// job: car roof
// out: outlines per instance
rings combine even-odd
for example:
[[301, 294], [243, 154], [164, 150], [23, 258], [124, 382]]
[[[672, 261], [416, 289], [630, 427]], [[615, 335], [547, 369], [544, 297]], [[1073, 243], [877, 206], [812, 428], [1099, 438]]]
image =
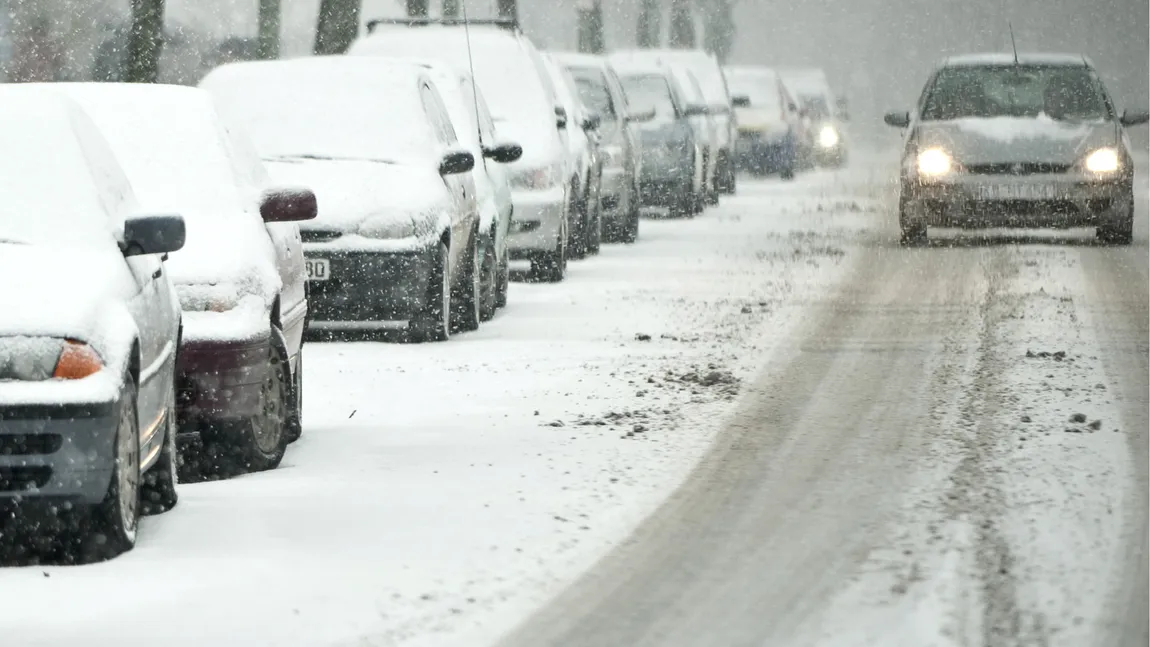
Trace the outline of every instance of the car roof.
[[641, 59], [658, 59], [672, 61], [701, 60], [718, 61], [715, 56], [702, 49], [652, 48], [654, 49], [620, 49], [613, 52], [613, 56]]
[[754, 77], [776, 79], [780, 76], [775, 69], [764, 66], [754, 65], [732, 65], [723, 67], [724, 74], [732, 76]]
[[568, 66], [578, 66], [603, 68], [608, 66], [608, 62], [605, 56], [583, 53], [563, 51], [553, 51], [551, 53], [556, 60], [562, 64]]
[[369, 77], [379, 80], [384, 73], [394, 78], [408, 77], [415, 79], [426, 72], [427, 65], [418, 61], [401, 58], [383, 57], [356, 57], [340, 55], [325, 55], [273, 60], [245, 61], [229, 63], [216, 68], [209, 76], [225, 71], [230, 74], [252, 75], [265, 74], [282, 74], [286, 72], [295, 72], [306, 75], [310, 79], [330, 79], [333, 84], [341, 83], [341, 76], [349, 75], [353, 77]]
[[[1023, 65], [1077, 66], [1088, 67], [1093, 67], [1089, 59], [1081, 54], [1067, 53], [1019, 53], [1017, 57], [1017, 63]], [[999, 53], [977, 53], [948, 57], [942, 61], [940, 67], [981, 66], [1005, 66], [1014, 65], [1016, 61], [1014, 54], [1009, 52]]]

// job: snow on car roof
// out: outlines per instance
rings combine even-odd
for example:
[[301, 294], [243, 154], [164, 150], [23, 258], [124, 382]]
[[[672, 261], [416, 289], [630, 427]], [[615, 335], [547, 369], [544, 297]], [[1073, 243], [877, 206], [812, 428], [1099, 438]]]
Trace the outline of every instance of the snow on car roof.
[[608, 59], [603, 56], [583, 53], [563, 51], [555, 51], [551, 53], [553, 57], [563, 65], [568, 66], [603, 68], [609, 65]]
[[0, 239], [31, 243], [103, 245], [122, 239], [123, 219], [139, 209], [130, 184], [97, 128], [79, 106], [63, 96], [23, 84], [5, 84], [0, 90], [0, 122], [10, 126], [0, 130], [0, 190], [4, 197], [4, 208], [0, 213]]
[[774, 69], [764, 66], [737, 65], [723, 67], [724, 72], [729, 78], [736, 77], [771, 81], [779, 79], [779, 75]]
[[263, 158], [272, 158], [302, 155], [404, 161], [422, 160], [436, 154], [439, 144], [420, 97], [419, 81], [427, 76], [425, 66], [398, 59], [334, 56], [319, 56], [294, 59], [232, 63], [214, 69], [199, 84], [213, 95], [223, 116], [243, 123]]
[[717, 58], [701, 49], [686, 50], [670, 49], [626, 49], [612, 52], [612, 60], [658, 61], [677, 66], [689, 68], [696, 78], [703, 93], [711, 106], [728, 106], [730, 102], [729, 93]]
[[[980, 53], [955, 56], [944, 59], [941, 65], [945, 67], [958, 66], [1002, 66], [1015, 64], [1015, 58], [1013, 53], [1007, 52], [1005, 53]], [[1018, 63], [1025, 65], [1056, 65], [1079, 66], [1091, 66], [1089, 59], [1080, 54], [1064, 53], [1018, 53]]]

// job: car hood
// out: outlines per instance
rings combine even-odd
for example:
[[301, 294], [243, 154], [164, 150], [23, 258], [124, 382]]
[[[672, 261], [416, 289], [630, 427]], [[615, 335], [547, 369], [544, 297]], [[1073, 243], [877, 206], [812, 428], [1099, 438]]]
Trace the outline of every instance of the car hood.
[[275, 250], [262, 220], [255, 213], [246, 213], [239, 208], [222, 212], [174, 206], [172, 210], [182, 214], [187, 224], [187, 238], [183, 248], [171, 254], [165, 265], [185, 310], [193, 311], [203, 309], [194, 293], [197, 289], [233, 291], [239, 296], [254, 295], [270, 305], [282, 286]]
[[1074, 164], [1082, 159], [1093, 149], [1115, 145], [1115, 127], [1109, 122], [1080, 122], [1055, 120], [1043, 115], [1028, 118], [1016, 117], [971, 118], [921, 123], [917, 131], [918, 148], [940, 147], [948, 151], [960, 164], [985, 164], [1019, 162]]
[[11, 278], [0, 283], [0, 337], [19, 336], [72, 338], [88, 342], [102, 354], [107, 351], [109, 334], [131, 333], [132, 321], [123, 302], [138, 292], [135, 279], [118, 250], [94, 247], [31, 245], [0, 243], [0, 275]]
[[450, 202], [443, 179], [432, 169], [413, 164], [360, 160], [274, 160], [267, 163], [268, 171], [278, 184], [308, 186], [316, 195], [320, 211], [316, 219], [299, 223], [302, 231], [337, 232], [343, 234], [356, 233], [367, 220], [411, 221], [418, 229], [433, 227], [450, 209]]

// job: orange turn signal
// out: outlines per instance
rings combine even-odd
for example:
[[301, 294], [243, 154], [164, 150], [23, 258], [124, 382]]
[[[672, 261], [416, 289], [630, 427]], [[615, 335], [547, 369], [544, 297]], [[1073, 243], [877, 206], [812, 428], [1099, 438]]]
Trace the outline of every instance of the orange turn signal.
[[103, 368], [102, 360], [96, 352], [87, 344], [73, 340], [66, 340], [56, 366], [53, 377], [59, 379], [79, 379], [87, 377], [96, 373]]

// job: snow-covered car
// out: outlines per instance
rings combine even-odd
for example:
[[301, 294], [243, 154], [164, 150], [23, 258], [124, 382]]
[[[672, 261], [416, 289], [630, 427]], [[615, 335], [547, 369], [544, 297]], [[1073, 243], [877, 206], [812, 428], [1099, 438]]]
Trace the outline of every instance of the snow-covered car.
[[566, 123], [539, 51], [523, 33], [511, 25], [474, 23], [466, 30], [462, 21], [388, 20], [370, 20], [367, 34], [353, 43], [348, 53], [354, 55], [379, 55], [440, 60], [457, 69], [472, 70], [478, 85], [486, 97], [500, 135], [523, 146], [523, 157], [508, 166], [514, 209], [509, 243], [512, 259], [531, 260], [533, 276], [551, 282], [563, 281], [566, 271], [570, 204], [567, 190], [566, 149], [561, 136], [561, 123]]
[[309, 282], [310, 330], [404, 331], [415, 341], [444, 341], [453, 332], [477, 329], [480, 323], [481, 285], [479, 222], [476, 189], [471, 173], [477, 160], [460, 141], [442, 99], [424, 64], [379, 57], [320, 56], [288, 60], [234, 63], [219, 67], [201, 81], [201, 86], [213, 94], [222, 113], [245, 126], [272, 177], [283, 184], [309, 186], [317, 193], [319, 216], [301, 227]]
[[5, 535], [47, 531], [66, 519], [115, 554], [134, 546], [140, 514], [167, 510], [176, 505], [175, 374], [181, 311], [162, 256], [179, 250], [185, 241], [184, 221], [179, 215], [145, 215], [136, 201], [131, 185], [97, 128], [78, 106], [62, 97], [24, 86], [6, 86], [0, 90], [0, 148], [0, 177], [6, 206], [0, 217], [0, 332], [0, 501], [7, 507], [0, 529]]
[[506, 166], [522, 156], [522, 149], [517, 143], [500, 140], [485, 99], [469, 73], [455, 69], [441, 62], [428, 62], [427, 68], [442, 97], [461, 144], [474, 155], [477, 161], [473, 170], [480, 220], [480, 240], [482, 279], [481, 317], [485, 321], [493, 319], [496, 309], [507, 305], [510, 271], [508, 238], [513, 210], [512, 198]]
[[308, 306], [299, 223], [316, 217], [316, 196], [308, 189], [272, 185], [264, 167], [241, 128], [223, 123], [208, 92], [187, 86], [123, 83], [56, 83], [40, 86], [70, 96], [92, 117], [123, 166], [141, 204], [150, 211], [183, 213], [188, 231], [186, 245], [167, 262], [184, 315], [177, 374], [177, 397], [180, 433], [198, 435], [226, 454], [216, 458], [249, 471], [273, 470], [282, 460], [287, 444], [302, 434], [303, 335]]
[[738, 137], [735, 148], [735, 160], [739, 168], [761, 174], [777, 173], [784, 179], [793, 179], [797, 165], [798, 146], [802, 128], [797, 107], [776, 72], [769, 68], [758, 66], [731, 66], [724, 69], [732, 95], [738, 127]]
[[601, 183], [602, 167], [598, 130], [601, 117], [586, 106], [579, 95], [574, 80], [565, 68], [548, 53], [543, 53], [545, 67], [550, 75], [559, 103], [567, 117], [566, 122], [561, 131], [568, 150], [569, 176], [569, 192], [573, 197], [568, 241], [569, 255], [573, 258], [580, 258], [599, 251], [602, 231]]
[[708, 186], [713, 186], [719, 193], [732, 194], [736, 191], [736, 179], [733, 161], [733, 148], [736, 138], [736, 123], [728, 87], [718, 59], [712, 54], [700, 49], [634, 49], [617, 51], [612, 56], [619, 61], [625, 58], [638, 62], [658, 63], [687, 68], [697, 80], [710, 115], [716, 121], [717, 155], [712, 165], [713, 173], [708, 179]]
[[720, 124], [712, 110], [707, 104], [705, 96], [695, 74], [689, 68], [679, 65], [667, 65], [673, 77], [677, 82], [686, 104], [706, 107], [701, 113], [689, 118], [696, 132], [696, 138], [701, 144], [702, 189], [695, 206], [696, 213], [701, 213], [705, 205], [718, 203], [719, 195], [716, 185], [716, 168], [715, 161], [719, 153], [720, 140], [718, 128]]
[[902, 158], [899, 220], [905, 243], [925, 241], [929, 227], [1029, 227], [1052, 228], [1095, 227], [1099, 240], [1122, 245], [1131, 243], [1135, 204], [1133, 189], [1134, 168], [1125, 127], [1147, 123], [1150, 115], [1145, 111], [1119, 113], [1090, 61], [1079, 55], [1008, 55], [986, 54], [949, 58], [939, 65], [928, 80], [915, 112], [890, 112], [885, 117], [886, 124], [907, 130]]
[[654, 118], [654, 110], [637, 111], [628, 106], [623, 90], [616, 73], [605, 57], [567, 52], [553, 54], [574, 79], [580, 99], [599, 116], [600, 155], [603, 167], [600, 186], [601, 226], [603, 240], [607, 242], [634, 242], [638, 237], [640, 198], [639, 181], [641, 160], [637, 124]]
[[801, 110], [809, 133], [810, 158], [813, 163], [829, 167], [839, 167], [846, 163], [848, 156], [848, 146], [846, 129], [847, 113], [839, 108], [841, 102], [837, 99], [823, 70], [815, 68], [788, 68], [780, 71], [784, 83], [790, 91]]
[[615, 65], [629, 106], [636, 110], [654, 112], [653, 118], [639, 125], [641, 158], [640, 173], [641, 202], [645, 206], [667, 207], [673, 217], [689, 216], [698, 212], [703, 186], [702, 145], [698, 140], [698, 132], [691, 120], [706, 115], [707, 108], [701, 105], [685, 103], [681, 89], [670, 69], [660, 65], [631, 65], [619, 63]]

